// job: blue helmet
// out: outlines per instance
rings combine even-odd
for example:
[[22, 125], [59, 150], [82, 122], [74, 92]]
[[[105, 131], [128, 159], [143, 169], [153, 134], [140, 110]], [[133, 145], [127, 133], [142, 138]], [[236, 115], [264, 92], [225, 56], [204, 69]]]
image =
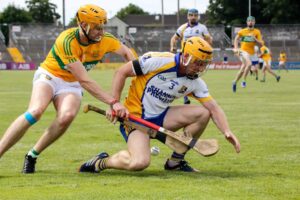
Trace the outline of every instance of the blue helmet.
[[251, 16], [248, 16], [247, 19], [247, 21], [255, 21], [255, 17]]
[[188, 9], [188, 14], [199, 14], [198, 10], [194, 8], [190, 9]]

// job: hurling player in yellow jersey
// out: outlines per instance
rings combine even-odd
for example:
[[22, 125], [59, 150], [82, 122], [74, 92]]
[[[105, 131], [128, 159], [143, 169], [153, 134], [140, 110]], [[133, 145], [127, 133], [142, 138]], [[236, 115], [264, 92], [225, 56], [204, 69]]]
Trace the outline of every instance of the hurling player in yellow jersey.
[[281, 68], [282, 69], [285, 69], [287, 73], [288, 71], [288, 70], [286, 66], [287, 56], [286, 57], [286, 53], [283, 49], [282, 51], [281, 49], [280, 54], [278, 58], [279, 64], [278, 69], [280, 73]]
[[[247, 18], [247, 28], [245, 28], [239, 31], [234, 40], [234, 50], [233, 48], [234, 53], [238, 55], [242, 63], [241, 67], [234, 80], [232, 84], [232, 88], [233, 92], [236, 92], [236, 87], [237, 83], [243, 75], [242, 87], [246, 87], [246, 78], [252, 64], [252, 57], [255, 57], [255, 50], [254, 48], [256, 44], [261, 44], [262, 40], [262, 37], [260, 32], [258, 29], [254, 28], [255, 23], [255, 19], [252, 15]], [[241, 45], [239, 49], [238, 44], [240, 40]]]
[[[113, 81], [113, 95], [118, 99], [120, 98], [126, 79], [132, 77], [131, 86], [124, 104], [132, 115], [140, 117], [167, 129], [172, 131], [176, 131], [183, 128], [186, 134], [190, 135], [197, 140], [204, 131], [211, 118], [215, 124], [225, 137], [234, 147], [236, 152], [240, 153], [240, 145], [239, 141], [230, 129], [225, 113], [209, 93], [208, 89], [204, 81], [198, 76], [205, 72], [212, 59], [212, 47], [203, 39], [199, 37], [190, 37], [185, 43], [181, 53], [174, 54], [166, 52], [149, 52], [140, 57], [136, 60], [129, 62], [121, 67], [115, 74]], [[104, 169], [108, 168], [138, 171], [145, 169], [150, 165], [150, 140], [149, 135], [137, 130], [127, 130], [128, 135], [127, 149], [110, 156], [105, 152], [101, 153], [89, 161], [81, 165], [79, 172], [99, 172]], [[165, 170], [178, 170], [188, 172], [193, 172], [198, 171], [191, 167], [184, 159], [187, 149], [183, 152], [174, 151], [170, 158], [165, 163]], [[174, 100], [182, 97], [188, 95], [199, 101], [202, 105], [170, 105]], [[169, 139], [162, 135], [156, 138], [164, 143]], [[107, 118], [114, 122], [114, 117], [108, 109]]]
[[267, 71], [276, 78], [277, 82], [279, 82], [281, 77], [275, 74], [271, 68], [271, 62], [272, 58], [271, 56], [271, 52], [268, 47], [267, 48], [264, 44], [264, 42], [260, 49], [260, 53], [259, 58], [260, 56], [263, 60], [264, 61], [262, 70], [263, 76], [263, 80], [262, 78], [261, 82], [265, 82], [266, 80], [266, 71]]
[[55, 118], [32, 149], [25, 155], [25, 160], [23, 168], [23, 173], [34, 173], [37, 156], [57, 139], [64, 134], [77, 114], [80, 107], [82, 96], [82, 87], [100, 101], [101, 101], [111, 106], [118, 116], [123, 117], [128, 116], [128, 110], [112, 96], [102, 90], [96, 82], [89, 77], [87, 71], [95, 66], [102, 58], [105, 53], [113, 52], [120, 55], [127, 61], [132, 60], [133, 56], [126, 46], [122, 45], [117, 39], [110, 34], [104, 32], [104, 26], [107, 20], [106, 11], [95, 5], [84, 5], [78, 10], [77, 15], [78, 27], [69, 29], [61, 33], [56, 40], [47, 57], [35, 73], [33, 80], [33, 86], [31, 98], [27, 111], [16, 119], [7, 129], [0, 142], [0, 157], [22, 137], [28, 129], [39, 120], [50, 103], [53, 102], [56, 112]]

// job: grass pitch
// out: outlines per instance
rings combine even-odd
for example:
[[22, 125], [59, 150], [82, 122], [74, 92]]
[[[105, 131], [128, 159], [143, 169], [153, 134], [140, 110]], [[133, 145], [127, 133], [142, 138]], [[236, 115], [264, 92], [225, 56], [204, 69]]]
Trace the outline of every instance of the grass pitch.
[[[37, 199], [41, 200], [48, 199], [80, 200], [85, 199], [184, 199], [271, 199], [299, 199], [300, 195], [300, 114], [300, 71], [281, 72], [282, 79], [279, 84], [268, 74], [266, 83], [262, 83], [249, 76], [247, 89], [239, 87], [235, 95], [231, 90], [231, 82], [237, 71], [215, 71], [211, 70], [203, 77], [208, 85], [211, 93], [226, 112], [231, 128], [240, 140], [242, 149], [241, 154], [236, 154], [233, 148], [224, 138], [211, 122], [202, 137], [207, 138], [218, 138], [220, 145], [220, 152], [213, 157], [205, 158], [192, 151], [187, 154], [186, 158], [193, 167], [201, 169], [201, 173], [167, 172], [163, 170], [164, 163], [172, 151], [153, 139], [152, 144], [160, 147], [161, 153], [152, 159], [150, 167], [141, 172], [131, 172], [112, 170], [107, 170], [99, 174], [81, 174], [77, 172], [79, 165], [99, 152], [104, 150], [111, 154], [126, 147], [117, 127], [107, 122], [105, 118], [95, 113], [79, 114], [65, 135], [41, 154], [37, 163], [37, 172], [32, 175], [25, 175], [20, 173], [25, 153], [31, 148], [54, 117], [55, 113], [51, 104], [40, 121], [29, 130], [23, 138], [0, 159], [0, 200]], [[29, 102], [33, 72], [7, 71], [0, 71], [0, 137], [17, 116], [25, 111]], [[89, 73], [104, 89], [109, 90], [113, 74], [112, 70], [95, 70]], [[85, 93], [82, 104], [90, 103], [103, 107], [108, 107], [92, 98], [89, 94]], [[174, 103], [182, 103], [182, 99]]]

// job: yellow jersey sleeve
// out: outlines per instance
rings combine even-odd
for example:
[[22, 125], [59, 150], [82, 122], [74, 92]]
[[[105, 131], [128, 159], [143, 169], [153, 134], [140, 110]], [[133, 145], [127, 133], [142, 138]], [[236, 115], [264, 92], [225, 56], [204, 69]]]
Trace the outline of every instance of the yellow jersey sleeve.
[[100, 54], [102, 54], [102, 55], [107, 53], [114, 52], [121, 48], [121, 42], [115, 37], [111, 34], [107, 32], [106, 32], [103, 37], [101, 41], [101, 43], [104, 43], [102, 44], [101, 45], [101, 50]]

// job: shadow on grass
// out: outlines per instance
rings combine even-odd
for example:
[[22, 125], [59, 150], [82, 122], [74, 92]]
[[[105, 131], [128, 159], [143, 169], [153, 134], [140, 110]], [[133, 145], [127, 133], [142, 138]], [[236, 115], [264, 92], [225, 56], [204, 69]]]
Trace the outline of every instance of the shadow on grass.
[[[268, 172], [260, 172], [238, 171], [227, 171], [217, 170], [203, 171], [195, 173], [184, 172], [176, 171], [154, 170], [134, 171], [127, 171], [109, 169], [99, 173], [80, 173], [75, 170], [71, 172], [69, 171], [42, 170], [38, 171], [34, 174], [29, 174], [15, 173], [7, 175], [0, 175], [0, 180], [19, 177], [20, 178], [32, 178], [37, 177], [35, 178], [50, 177], [54, 178], [57, 177], [62, 178], [60, 177], [69, 178], [81, 178], [102, 177], [106, 178], [113, 177], [126, 177], [151, 178], [170, 179], [174, 178], [187, 177], [193, 179], [222, 178], [226, 179], [231, 178], [247, 179], [252, 178], [266, 177], [281, 178], [283, 177], [288, 178], [284, 174]], [[291, 176], [290, 178], [300, 179], [300, 177]]]

